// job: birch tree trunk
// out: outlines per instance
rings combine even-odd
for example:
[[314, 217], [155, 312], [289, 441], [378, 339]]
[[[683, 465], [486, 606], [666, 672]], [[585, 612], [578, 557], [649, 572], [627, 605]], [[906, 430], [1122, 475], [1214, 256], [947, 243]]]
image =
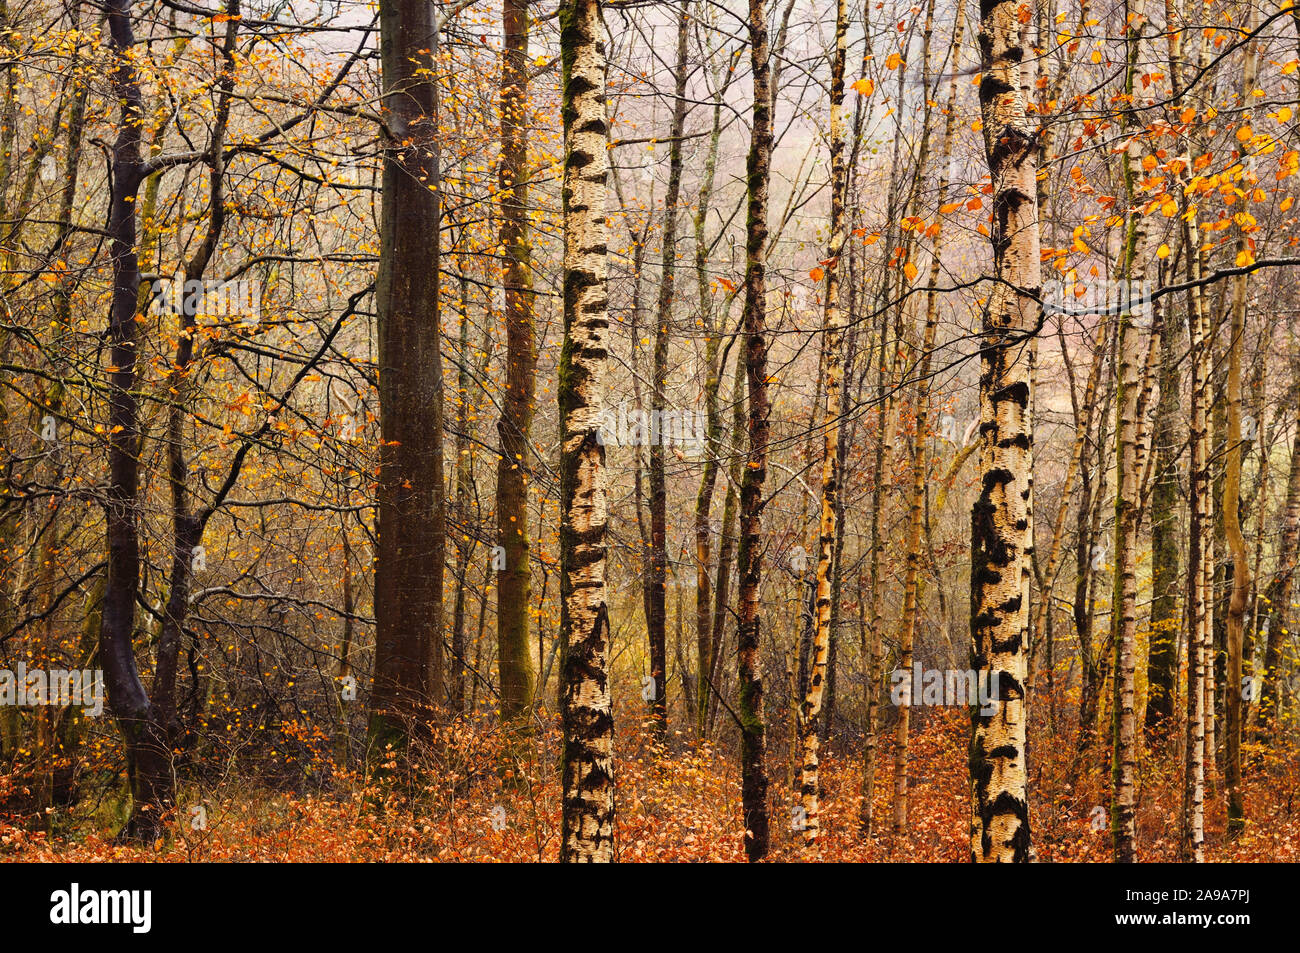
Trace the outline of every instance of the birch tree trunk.
[[[1118, 324], [1116, 424], [1115, 560], [1113, 610], [1114, 674], [1112, 708], [1112, 787], [1111, 824], [1115, 862], [1136, 862], [1135, 833], [1135, 777], [1137, 765], [1137, 740], [1135, 670], [1137, 584], [1136, 559], [1140, 513], [1139, 414], [1145, 403], [1138, 360], [1144, 352], [1146, 331], [1134, 317], [1151, 321], [1151, 306], [1141, 301], [1135, 314], [1133, 298], [1145, 279], [1147, 228], [1143, 211], [1137, 207], [1134, 177], [1142, 163], [1142, 139], [1131, 130], [1123, 130], [1132, 136], [1121, 161], [1128, 208], [1128, 219], [1121, 270], [1126, 286], [1118, 295], [1108, 296], [1120, 309]], [[1126, 94], [1132, 100], [1142, 49], [1142, 33], [1145, 25], [1144, 0], [1131, 0], [1128, 6]]]
[[[1208, 434], [1209, 377], [1211, 362], [1208, 321], [1202, 288], [1196, 284], [1188, 291], [1191, 379], [1189, 410], [1189, 533], [1187, 586], [1188, 652], [1181, 850], [1184, 861], [1203, 862], [1204, 795], [1207, 717], [1213, 717], [1206, 703], [1211, 661], [1211, 563], [1209, 551], [1212, 518]], [[1183, 17], [1174, 0], [1165, 0], [1172, 106], [1181, 108], [1185, 89], [1182, 32], [1173, 25]], [[1201, 279], [1200, 234], [1195, 214], [1187, 215], [1187, 202], [1182, 198], [1183, 240], [1187, 258], [1187, 278], [1196, 283]], [[1183, 186], [1189, 179], [1190, 152], [1180, 178]]]
[[[1191, 452], [1189, 549], [1188, 554], [1188, 660], [1183, 849], [1184, 860], [1202, 862], [1205, 764], [1206, 748], [1206, 718], [1213, 715], [1206, 708], [1208, 672], [1210, 662], [1209, 643], [1211, 593], [1207, 570], [1211, 515], [1207, 418], [1209, 364], [1207, 322], [1200, 295], [1193, 288], [1191, 309], [1191, 359], [1192, 365], [1190, 438]], [[1188, 246], [1193, 280], [1198, 280], [1200, 271], [1195, 250], [1199, 243], [1198, 230], [1189, 222], [1186, 227], [1192, 238]]]
[[800, 795], [805, 814], [804, 846], [815, 851], [820, 833], [819, 800], [819, 729], [831, 637], [832, 609], [832, 568], [839, 531], [840, 508], [839, 501], [842, 368], [840, 351], [843, 328], [840, 304], [840, 264], [846, 236], [845, 213], [844, 106], [847, 31], [848, 25], [845, 0], [836, 0], [835, 41], [831, 67], [830, 114], [831, 208], [825, 286], [825, 416], [823, 422], [823, 453], [820, 504], [818, 558], [816, 570], [816, 619], [809, 684], [800, 709], [799, 723], [802, 758]]
[[980, 388], [982, 492], [972, 511], [971, 604], [972, 666], [981, 679], [997, 679], [998, 706], [991, 715], [972, 707], [973, 735], [970, 752], [972, 861], [981, 862], [1028, 862], [1030, 837], [1025, 772], [1026, 711], [1024, 703], [1028, 648], [1032, 514], [1031, 344], [1040, 324], [1041, 273], [1036, 190], [1036, 140], [1026, 120], [1020, 68], [1024, 54], [1017, 4], [1011, 0], [981, 0], [980, 48], [983, 59], [979, 87], [987, 157], [993, 189], [993, 225], [991, 235], [996, 283], [991, 287], [983, 321]]
[[600, 0], [569, 0], [560, 8], [564, 145], [562, 200], [564, 232], [563, 290], [564, 336], [558, 374], [558, 397], [561, 426], [560, 494], [561, 662], [560, 694], [564, 735], [561, 772], [562, 802], [560, 858], [562, 862], [612, 862], [614, 843], [613, 723], [609, 685], [608, 658], [610, 633], [605, 590], [607, 501], [604, 447], [598, 437], [603, 402], [608, 327], [606, 197], [608, 129], [605, 98], [606, 50]]

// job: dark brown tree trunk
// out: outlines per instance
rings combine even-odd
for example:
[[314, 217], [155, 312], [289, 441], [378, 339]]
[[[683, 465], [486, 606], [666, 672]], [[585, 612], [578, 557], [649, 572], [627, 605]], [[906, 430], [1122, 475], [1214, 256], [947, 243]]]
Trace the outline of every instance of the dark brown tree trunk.
[[765, 723], [762, 674], [759, 653], [761, 644], [762, 490], [766, 474], [770, 410], [767, 375], [766, 292], [767, 213], [772, 139], [770, 68], [766, 13], [764, 0], [749, 0], [748, 28], [753, 78], [753, 123], [747, 165], [748, 196], [744, 314], [745, 357], [748, 399], [748, 449], [740, 502], [738, 661], [738, 701], [742, 746], [742, 802], [746, 853], [750, 862], [764, 859], [769, 847]]
[[378, 482], [378, 536], [375, 584], [376, 647], [371, 733], [379, 751], [389, 742], [401, 744], [412, 725], [431, 716], [431, 706], [442, 701], [443, 621], [442, 596], [445, 541], [442, 437], [443, 423], [443, 385], [440, 349], [439, 264], [440, 195], [436, 83], [438, 28], [433, 6], [416, 0], [383, 0], [380, 6], [380, 37], [386, 127], [385, 132], [379, 269], [376, 283], [381, 441]]
[[131, 21], [130, 0], [110, 0], [107, 15], [113, 59], [113, 88], [119, 104], [119, 127], [111, 158], [112, 188], [108, 226], [112, 264], [112, 289], [108, 334], [112, 367], [109, 371], [109, 471], [106, 513], [108, 568], [99, 638], [99, 658], [104, 670], [110, 707], [125, 737], [133, 803], [131, 818], [121, 835], [151, 841], [157, 836], [174, 800], [169, 744], [165, 730], [139, 676], [134, 653], [135, 607], [140, 585], [139, 510], [139, 468], [140, 420], [136, 394], [138, 345], [137, 307], [140, 281], [137, 247], [136, 199], [146, 171], [140, 153], [143, 112], [140, 85], [133, 61], [135, 40]]

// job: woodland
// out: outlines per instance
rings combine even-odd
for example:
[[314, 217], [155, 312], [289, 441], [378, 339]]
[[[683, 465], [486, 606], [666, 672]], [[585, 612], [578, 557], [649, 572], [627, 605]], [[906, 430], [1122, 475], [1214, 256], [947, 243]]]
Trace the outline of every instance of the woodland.
[[1300, 262], [1300, 9], [1281, 0], [0, 0], [0, 861], [1242, 862], [1300, 860], [1300, 296], [1292, 282]]

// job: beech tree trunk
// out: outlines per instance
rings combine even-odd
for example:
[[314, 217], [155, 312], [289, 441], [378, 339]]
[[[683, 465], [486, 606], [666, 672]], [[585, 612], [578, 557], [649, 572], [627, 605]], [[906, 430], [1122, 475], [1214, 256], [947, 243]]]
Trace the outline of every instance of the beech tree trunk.
[[499, 543], [504, 551], [504, 564], [497, 572], [497, 631], [501, 722], [524, 730], [534, 688], [529, 643], [531, 552], [528, 505], [529, 439], [532, 418], [537, 361], [534, 328], [534, 302], [527, 221], [528, 93], [529, 0], [503, 0], [504, 40], [501, 69], [501, 158], [499, 170], [500, 206], [499, 242], [504, 252], [505, 319], [507, 344], [505, 393], [497, 426], [501, 450], [497, 468], [496, 514]]
[[386, 125], [380, 232], [380, 259], [375, 291], [378, 335], [380, 426], [376, 568], [374, 588], [376, 635], [371, 731], [377, 752], [390, 743], [400, 745], [414, 725], [431, 717], [433, 706], [443, 701], [443, 571], [445, 544], [442, 436], [443, 426], [443, 383], [440, 344], [439, 266], [440, 197], [436, 71], [439, 26], [432, 5], [414, 0], [383, 0], [380, 6], [380, 39]]
[[107, 573], [99, 637], [99, 660], [104, 669], [109, 704], [125, 738], [132, 797], [132, 814], [122, 836], [154, 841], [175, 799], [167, 734], [139, 676], [134, 653], [135, 609], [140, 587], [139, 502], [139, 447], [141, 439], [137, 386], [139, 271], [136, 201], [146, 170], [140, 152], [143, 111], [140, 83], [133, 61], [135, 41], [129, 0], [110, 0], [107, 15], [113, 64], [112, 83], [119, 107], [118, 133], [111, 154], [112, 189], [108, 225], [112, 263], [112, 291], [107, 338], [112, 366], [108, 373], [109, 396], [108, 485], [106, 505]]

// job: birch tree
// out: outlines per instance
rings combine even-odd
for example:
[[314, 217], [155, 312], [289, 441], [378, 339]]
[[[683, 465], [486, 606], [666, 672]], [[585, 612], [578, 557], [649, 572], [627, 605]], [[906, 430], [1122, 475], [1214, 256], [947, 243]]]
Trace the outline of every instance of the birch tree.
[[818, 552], [816, 571], [816, 625], [808, 690], [801, 704], [799, 722], [802, 762], [800, 793], [805, 822], [804, 841], [807, 847], [815, 849], [820, 832], [819, 730], [831, 637], [832, 603], [832, 566], [839, 527], [840, 438], [842, 411], [842, 386], [841, 339], [843, 331], [840, 302], [841, 259], [846, 237], [844, 194], [847, 178], [846, 171], [843, 111], [845, 91], [846, 44], [848, 25], [845, 0], [837, 0], [831, 71], [830, 110], [831, 209], [826, 263], [824, 320], [825, 388]]
[[569, 0], [561, 7], [562, 109], [565, 136], [562, 191], [564, 242], [563, 281], [564, 337], [559, 368], [560, 453], [561, 703], [564, 736], [561, 772], [562, 797], [560, 858], [565, 862], [611, 862], [614, 858], [613, 722], [608, 671], [610, 630], [605, 588], [607, 507], [605, 449], [598, 435], [603, 404], [608, 332], [606, 217], [608, 126], [605, 101], [606, 45], [600, 0]]
[[993, 187], [993, 282], [984, 311], [980, 378], [981, 494], [972, 511], [971, 600], [972, 667], [982, 679], [996, 680], [999, 704], [991, 715], [972, 708], [971, 781], [971, 856], [975, 862], [1028, 862], [1030, 835], [1027, 801], [1025, 680], [1027, 675], [1032, 527], [1031, 338], [1039, 329], [1041, 274], [1037, 209], [1035, 134], [1026, 120], [1020, 68], [1024, 53], [1017, 4], [1011, 0], [990, 0], [981, 4], [980, 45], [982, 59], [979, 90], [987, 159]]

